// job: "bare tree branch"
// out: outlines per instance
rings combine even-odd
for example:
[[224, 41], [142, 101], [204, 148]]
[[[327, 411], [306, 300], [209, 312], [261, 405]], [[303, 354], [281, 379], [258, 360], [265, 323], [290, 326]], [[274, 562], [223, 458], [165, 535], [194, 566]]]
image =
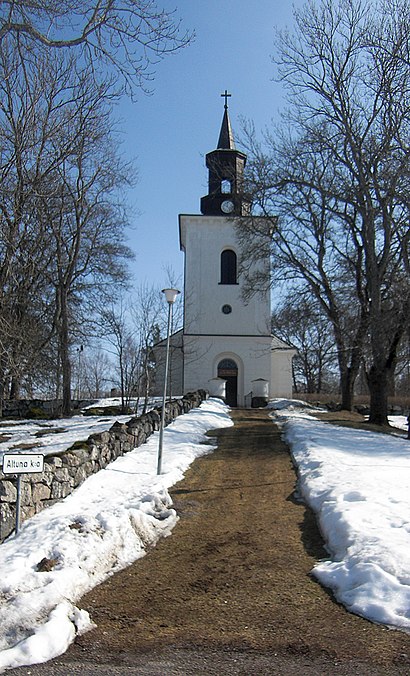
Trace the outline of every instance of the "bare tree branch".
[[153, 77], [152, 66], [165, 56], [176, 52], [190, 43], [194, 34], [181, 28], [181, 23], [172, 11], [161, 10], [153, 0], [86, 0], [82, 1], [26, 0], [9, 1], [0, 0], [0, 44], [5, 40], [24, 40], [27, 44], [47, 49], [68, 49], [74, 51], [79, 62], [86, 63], [100, 73], [109, 70], [121, 78], [128, 93], [135, 94], [135, 87], [146, 89]]
[[[406, 59], [410, 41], [408, 1], [322, 0], [309, 3], [295, 13], [296, 28], [293, 33], [283, 32], [278, 35], [276, 62], [281, 80], [288, 89], [290, 106], [285, 116], [282, 131], [266, 137], [264, 150], [254, 139], [252, 129], [246, 132], [251, 153], [247, 191], [255, 194], [256, 214], [268, 217], [272, 224], [273, 280], [297, 278], [307, 283], [332, 323], [339, 354], [341, 374], [350, 372], [354, 381], [365, 340], [369, 341], [371, 356], [369, 374], [372, 422], [387, 423], [387, 375], [394, 365], [394, 353], [405, 330], [402, 318], [410, 298], [408, 269], [410, 161], [410, 68]], [[353, 308], [354, 332], [346, 331], [346, 302]], [[253, 232], [254, 222], [247, 224], [248, 233]], [[348, 353], [353, 361], [348, 367], [346, 357]], [[391, 288], [400, 288], [400, 293], [390, 293]]]

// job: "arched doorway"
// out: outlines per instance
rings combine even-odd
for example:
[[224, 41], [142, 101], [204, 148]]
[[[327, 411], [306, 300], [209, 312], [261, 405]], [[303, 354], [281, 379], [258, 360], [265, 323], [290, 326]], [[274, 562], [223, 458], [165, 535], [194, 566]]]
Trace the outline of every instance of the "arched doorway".
[[234, 360], [226, 358], [220, 361], [217, 368], [217, 373], [218, 377], [223, 378], [226, 382], [226, 402], [230, 407], [237, 407], [238, 374], [238, 367]]

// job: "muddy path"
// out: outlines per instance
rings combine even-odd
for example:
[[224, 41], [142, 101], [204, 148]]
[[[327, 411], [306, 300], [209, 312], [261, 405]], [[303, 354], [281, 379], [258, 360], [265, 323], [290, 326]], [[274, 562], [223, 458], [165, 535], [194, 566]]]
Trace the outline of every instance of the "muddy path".
[[196, 461], [183, 479], [171, 492], [180, 520], [171, 535], [135, 564], [114, 576], [83, 598], [79, 606], [88, 610], [98, 628], [80, 637], [64, 656], [54, 661], [55, 671], [37, 671], [35, 666], [29, 673], [76, 673], [75, 664], [86, 663], [94, 674], [92, 665], [112, 665], [113, 670], [99, 673], [185, 674], [294, 674], [410, 674], [410, 636], [375, 625], [346, 611], [309, 575], [314, 563], [326, 555], [312, 512], [294, 499], [295, 474], [288, 451], [266, 410], [238, 410], [231, 412], [235, 425], [211, 433], [218, 439], [218, 450]]

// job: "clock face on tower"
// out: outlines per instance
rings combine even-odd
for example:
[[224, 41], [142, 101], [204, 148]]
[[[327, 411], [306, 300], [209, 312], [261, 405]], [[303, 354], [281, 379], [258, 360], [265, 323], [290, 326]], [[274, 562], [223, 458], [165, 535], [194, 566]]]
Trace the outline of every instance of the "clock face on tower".
[[221, 203], [221, 209], [224, 213], [228, 214], [233, 212], [234, 208], [234, 203], [230, 200], [226, 200]]

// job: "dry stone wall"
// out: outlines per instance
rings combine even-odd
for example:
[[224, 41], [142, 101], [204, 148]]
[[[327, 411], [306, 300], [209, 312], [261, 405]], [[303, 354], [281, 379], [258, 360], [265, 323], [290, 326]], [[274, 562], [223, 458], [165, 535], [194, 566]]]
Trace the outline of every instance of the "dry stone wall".
[[[0, 417], [11, 418], [39, 418], [60, 416], [62, 408], [62, 400], [20, 399], [18, 400], [3, 400], [2, 405], [2, 414]], [[77, 412], [89, 405], [93, 404], [95, 400], [77, 400], [75, 399], [71, 401], [72, 411]]]
[[[126, 423], [115, 422], [108, 431], [92, 435], [85, 442], [77, 442], [68, 450], [58, 454], [45, 456], [44, 471], [40, 474], [21, 474], [21, 522], [69, 495], [74, 489], [84, 482], [86, 478], [104, 468], [118, 457], [143, 444], [153, 432], [159, 429], [162, 408], [158, 407], [141, 416], [132, 418]], [[17, 479], [0, 472], [0, 543], [14, 530], [16, 517]], [[167, 403], [165, 409], [165, 424], [167, 425], [180, 415], [200, 405], [207, 395], [203, 389]]]

